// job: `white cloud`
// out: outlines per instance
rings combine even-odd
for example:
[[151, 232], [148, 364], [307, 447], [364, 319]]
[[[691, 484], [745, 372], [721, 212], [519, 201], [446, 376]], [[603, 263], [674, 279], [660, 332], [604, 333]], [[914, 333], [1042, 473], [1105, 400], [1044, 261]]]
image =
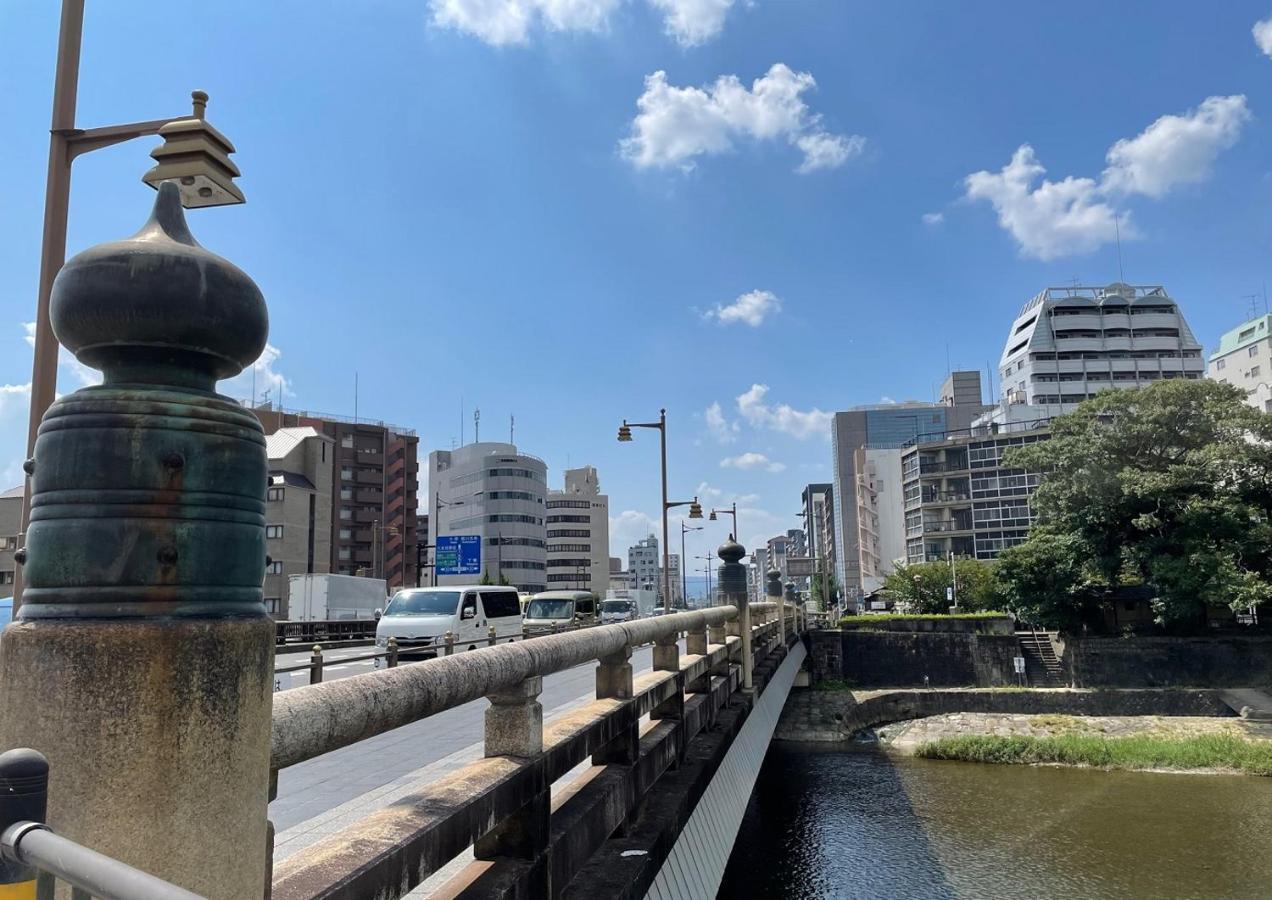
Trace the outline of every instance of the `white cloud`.
[[1235, 144], [1243, 126], [1251, 117], [1244, 95], [1225, 96], [1213, 96], [1183, 115], [1163, 115], [1134, 138], [1118, 140], [1107, 152], [1108, 167], [1103, 174], [1103, 188], [1109, 192], [1137, 193], [1159, 199], [1177, 185], [1203, 181], [1209, 176], [1212, 163], [1219, 153]]
[[1205, 181], [1218, 154], [1235, 143], [1244, 124], [1251, 119], [1245, 96], [1211, 97], [1185, 115], [1163, 115], [1134, 138], [1117, 140], [1106, 153], [1107, 166], [1100, 179], [1070, 176], [1058, 182], [1043, 178], [1046, 172], [1029, 144], [1022, 144], [999, 172], [979, 171], [964, 179], [965, 199], [989, 201], [997, 213], [1000, 226], [1015, 239], [1023, 255], [1044, 260], [1090, 252], [1117, 239], [1119, 225], [1122, 239], [1138, 237], [1128, 212], [1116, 209], [1115, 202], [1137, 194], [1159, 199], [1178, 185]]
[[756, 452], [745, 452], [737, 456], [724, 458], [720, 462], [721, 468], [734, 468], [743, 470], [760, 469], [773, 473], [784, 471], [786, 467], [783, 463], [772, 461], [766, 455]]
[[890, 396], [885, 395], [881, 397], [879, 402], [882, 404], [886, 404], [891, 405], [897, 402]]
[[[291, 381], [274, 366], [283, 354], [276, 346], [267, 343], [260, 356], [253, 365], [236, 376], [223, 382], [218, 389], [223, 394], [238, 400], [244, 400], [255, 403], [266, 402], [279, 403], [282, 397], [295, 397]], [[256, 393], [252, 397], [254, 387]]]
[[808, 411], [799, 411], [786, 404], [772, 405], [764, 401], [769, 389], [767, 385], [753, 384], [749, 390], [737, 397], [737, 408], [742, 417], [755, 427], [769, 428], [802, 439], [816, 434], [828, 438], [833, 414], [815, 408]]
[[722, 30], [727, 13], [734, 4], [734, 0], [649, 0], [650, 5], [663, 13], [666, 33], [684, 47], [697, 46], [715, 37]]
[[538, 23], [551, 30], [597, 32], [607, 29], [609, 16], [623, 0], [430, 0], [434, 24], [468, 33], [493, 46], [527, 43], [532, 28]]
[[778, 297], [770, 291], [762, 290], [753, 290], [739, 296], [729, 305], [718, 304], [715, 308], [704, 313], [703, 318], [722, 324], [742, 322], [752, 327], [758, 327], [768, 315], [777, 313], [781, 308], [781, 303]]
[[[1116, 238], [1118, 212], [1100, 198], [1098, 186], [1094, 179], [1069, 177], [1057, 183], [1044, 178], [1036, 187], [1033, 183], [1047, 171], [1036, 159], [1032, 148], [1028, 144], [1019, 146], [1009, 163], [996, 173], [982, 171], [971, 174], [965, 180], [967, 199], [989, 201], [997, 213], [1000, 226], [1016, 240], [1023, 254], [1045, 260], [1092, 251]], [[1125, 216], [1122, 221], [1124, 236], [1130, 237], [1134, 232]]]
[[923, 214], [921, 218], [923, 223], [930, 226], [934, 226], [944, 223], [944, 212], [931, 212]]
[[1272, 57], [1272, 19], [1257, 21], [1252, 30], [1255, 41], [1260, 50], [1267, 56]]
[[669, 84], [664, 70], [645, 77], [645, 90], [637, 101], [638, 112], [631, 125], [631, 136], [619, 142], [622, 155], [638, 168], [671, 168], [692, 169], [698, 156], [721, 154], [732, 150], [736, 139], [747, 138], [759, 141], [782, 139], [804, 151], [804, 159], [797, 171], [804, 172], [837, 167], [861, 150], [865, 140], [857, 136], [844, 137], [830, 134], [821, 127], [820, 117], [811, 113], [800, 95], [816, 86], [813, 76], [776, 63], [747, 89], [735, 75], [721, 76], [705, 87], [677, 87]]
[[610, 553], [623, 559], [626, 568], [627, 549], [638, 541], [652, 534], [661, 535], [661, 520], [656, 520], [645, 512], [634, 510], [624, 510], [617, 515], [609, 517]]
[[704, 419], [711, 434], [719, 443], [726, 444], [734, 441], [739, 428], [738, 423], [728, 421], [724, 415], [719, 402], [714, 402], [704, 411]]

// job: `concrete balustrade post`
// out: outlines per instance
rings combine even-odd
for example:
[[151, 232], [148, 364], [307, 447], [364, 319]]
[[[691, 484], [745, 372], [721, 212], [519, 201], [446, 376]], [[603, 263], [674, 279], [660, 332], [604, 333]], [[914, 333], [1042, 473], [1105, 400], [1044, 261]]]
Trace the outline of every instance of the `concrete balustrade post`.
[[677, 633], [671, 633], [656, 639], [653, 649], [653, 670], [673, 673], [677, 684], [674, 695], [658, 705], [650, 712], [650, 719], [678, 719], [683, 717], [684, 703], [684, 688], [680, 671], [679, 637]]
[[488, 628], [487, 640], [488, 646], [495, 646], [497, 641], [497, 632], [496, 627], [492, 625]]
[[319, 644], [314, 644], [311, 650], [311, 655], [309, 667], [309, 678], [311, 684], [317, 684], [322, 682], [324, 662], [323, 657], [323, 647]]
[[[532, 758], [543, 753], [543, 710], [538, 698], [542, 691], [542, 677], [533, 676], [512, 687], [488, 696], [490, 704], [485, 714], [484, 755], [488, 757], [505, 756]], [[518, 812], [501, 820], [497, 826], [474, 843], [474, 854], [477, 859], [489, 860], [502, 856], [533, 860], [546, 849], [550, 830], [550, 786], [545, 784]], [[535, 896], [545, 896], [546, 882], [536, 886]]]
[[57, 340], [84, 364], [103, 371], [104, 383], [61, 396], [45, 413], [27, 470], [31, 475], [31, 521], [19, 558], [26, 587], [19, 615], [0, 639], [0, 748], [31, 746], [51, 763], [49, 818], [60, 835], [213, 900], [262, 897], [269, 855], [267, 819], [275, 627], [263, 606], [262, 583], [266, 562], [264, 524], [268, 466], [262, 429], [252, 412], [216, 392], [217, 381], [235, 375], [259, 357], [268, 337], [268, 314], [260, 291], [246, 273], [197, 244], [187, 228], [176, 183], [161, 183], [151, 218], [133, 238], [92, 247], [67, 262], [53, 284], [50, 313]]
[[[631, 663], [632, 648], [629, 643], [614, 654], [600, 659], [596, 671], [596, 699], [631, 700], [634, 694], [633, 681], [633, 669]], [[593, 754], [593, 765], [617, 764], [632, 765], [638, 757], [639, 723], [634, 720], [630, 726], [608, 744]]]
[[[688, 631], [686, 637], [686, 651], [688, 655], [705, 657], [708, 653], [708, 632], [704, 625], [695, 630]], [[685, 691], [689, 693], [704, 693], [709, 687], [709, 677], [705, 673], [704, 675], [685, 685]]]
[[444, 635], [443, 641], [444, 645], [444, 656], [453, 656], [455, 644], [455, 637], [454, 633], [448, 630]]
[[752, 627], [750, 609], [747, 595], [746, 570], [740, 561], [746, 554], [745, 547], [730, 538], [718, 548], [717, 554], [722, 561], [718, 569], [718, 584], [725, 603], [736, 606], [739, 612], [737, 618], [730, 623], [731, 628], [740, 636], [740, 655], [742, 671], [742, 685], [744, 689], [751, 690], [753, 665], [752, 648]]

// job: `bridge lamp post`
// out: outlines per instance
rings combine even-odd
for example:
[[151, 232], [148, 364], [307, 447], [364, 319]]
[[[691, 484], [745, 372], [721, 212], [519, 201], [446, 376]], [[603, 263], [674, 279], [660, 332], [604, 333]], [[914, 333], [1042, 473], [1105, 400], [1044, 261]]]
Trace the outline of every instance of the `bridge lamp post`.
[[704, 526], [687, 526], [682, 519], [681, 523], [682, 539], [681, 567], [682, 583], [682, 596], [687, 604], [687, 559], [685, 545], [685, 535], [691, 531], [700, 531], [704, 530]]
[[661, 515], [663, 563], [662, 583], [664, 598], [664, 612], [669, 613], [671, 609], [671, 589], [670, 585], [668, 513], [670, 509], [682, 506], [689, 506], [689, 519], [699, 519], [703, 518], [701, 506], [696, 496], [690, 501], [668, 501], [667, 480], [666, 409], [662, 408], [658, 422], [640, 423], [629, 423], [625, 418], [619, 428], [617, 438], [619, 442], [629, 442], [633, 441], [631, 428], [646, 428], [659, 430], [660, 439], [661, 467], [662, 511]]
[[735, 500], [728, 509], [711, 509], [709, 517], [709, 521], [718, 521], [718, 515], [728, 515], [732, 517], [732, 535], [735, 539], [738, 535], [737, 512], [737, 505]]
[[[228, 157], [235, 149], [228, 139], [203, 119], [208, 97], [203, 91], [193, 91], [193, 113], [187, 116], [84, 129], [76, 128], [75, 120], [85, 0], [64, 0], [62, 5], [55, 75], [35, 330], [27, 451], [27, 459], [33, 456], [40, 421], [56, 397], [58, 345], [50, 320], [50, 300], [54, 279], [65, 261], [72, 163], [78, 156], [143, 136], [160, 135], [166, 142], [151, 153], [157, 163], [142, 179], [157, 190], [161, 183], [172, 180], [179, 186], [181, 205], [187, 208], [244, 203], [244, 196], [232, 180], [241, 173]], [[31, 511], [31, 479], [27, 474], [18, 533], [19, 547], [24, 542]], [[23, 583], [22, 570], [18, 567], [14, 587], [14, 615], [20, 608]]]

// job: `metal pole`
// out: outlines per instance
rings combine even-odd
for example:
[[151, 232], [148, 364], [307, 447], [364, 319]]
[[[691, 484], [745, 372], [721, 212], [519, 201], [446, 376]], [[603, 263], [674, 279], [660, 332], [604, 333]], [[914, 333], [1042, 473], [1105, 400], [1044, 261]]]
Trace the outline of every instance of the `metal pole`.
[[438, 575], [437, 554], [438, 540], [440, 533], [440, 489], [435, 495], [434, 521], [430, 524], [430, 535], [433, 546], [432, 586], [437, 586], [438, 582]]
[[659, 428], [660, 434], [662, 490], [663, 585], [664, 599], [664, 613], [669, 613], [671, 609], [670, 600], [669, 543], [668, 522], [668, 487], [666, 433], [666, 411], [664, 407], [660, 412]]
[[685, 537], [687, 530], [682, 521], [682, 546], [681, 561], [680, 565], [682, 577], [682, 595], [687, 605], [687, 560], [685, 546]]
[[[85, 0], [64, 0], [62, 5], [55, 76], [36, 316], [27, 448], [27, 460], [34, 456], [36, 436], [44, 414], [55, 398], [57, 377], [58, 344], [51, 325], [49, 307], [53, 281], [65, 260], [65, 255], [71, 172], [71, 156], [66, 133], [74, 129]], [[31, 482], [29, 471], [25, 480], [17, 546], [24, 547], [31, 506]], [[14, 592], [12, 613], [15, 619], [20, 608], [23, 584], [23, 566], [15, 566]]]

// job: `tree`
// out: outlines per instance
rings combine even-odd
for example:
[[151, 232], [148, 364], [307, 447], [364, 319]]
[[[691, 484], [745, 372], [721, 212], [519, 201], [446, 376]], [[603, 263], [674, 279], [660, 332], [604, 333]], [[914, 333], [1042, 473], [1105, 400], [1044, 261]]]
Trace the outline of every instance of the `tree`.
[[1003, 551], [996, 560], [995, 578], [1006, 609], [1025, 622], [1070, 630], [1079, 625], [1092, 604], [1092, 593], [1086, 567], [1086, 548], [1082, 541], [1073, 535], [1053, 532], [1044, 527], [1034, 529], [1026, 542]]
[[[839, 596], [839, 587], [833, 573], [826, 572], [824, 568], [819, 565], [817, 572], [811, 579], [811, 598], [816, 604], [818, 611], [825, 612], [836, 603]], [[823, 584], [828, 587], [823, 597]]]
[[[1171, 379], [1136, 390], [1108, 390], [1081, 404], [1074, 412], [1052, 420], [1052, 439], [1009, 451], [1004, 462], [1045, 475], [1032, 501], [1041, 525], [1018, 552], [1010, 553], [999, 580], [1014, 601], [1070, 621], [1089, 604], [1086, 588], [1095, 583], [1115, 587], [1134, 579], [1150, 585], [1158, 593], [1154, 605], [1159, 621], [1170, 626], [1199, 622], [1208, 607], [1248, 608], [1272, 597], [1272, 525], [1272, 416], [1244, 404], [1245, 393], [1232, 386], [1208, 380]], [[1045, 589], [1045, 599], [1028, 601], [1030, 585]]]
[[483, 569], [483, 573], [479, 581], [479, 584], [484, 586], [491, 585], [494, 583], [487, 568]]
[[[949, 562], [931, 562], [902, 565], [885, 578], [882, 592], [887, 598], [904, 607], [908, 612], [928, 614], [948, 613], [950, 605], [947, 591], [954, 583]], [[993, 577], [993, 564], [974, 559], [957, 559], [954, 564], [954, 573], [958, 580], [956, 597], [960, 611], [971, 612], [1001, 609], [1002, 605], [998, 584]]]

